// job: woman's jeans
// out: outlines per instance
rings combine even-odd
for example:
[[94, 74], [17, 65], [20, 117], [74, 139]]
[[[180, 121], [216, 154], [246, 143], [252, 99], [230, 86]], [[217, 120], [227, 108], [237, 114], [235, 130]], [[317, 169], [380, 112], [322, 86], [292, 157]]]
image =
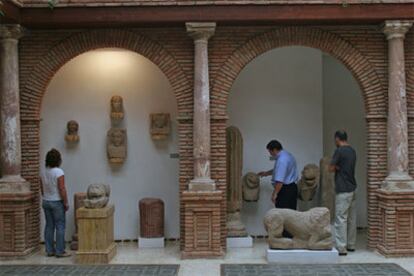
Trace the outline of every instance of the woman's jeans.
[[[65, 253], [65, 213], [63, 201], [51, 201], [43, 200], [42, 206], [44, 210], [46, 223], [45, 227], [44, 236], [46, 251], [46, 253], [59, 255]], [[56, 232], [56, 249], [54, 243], [54, 242], [55, 230]]]

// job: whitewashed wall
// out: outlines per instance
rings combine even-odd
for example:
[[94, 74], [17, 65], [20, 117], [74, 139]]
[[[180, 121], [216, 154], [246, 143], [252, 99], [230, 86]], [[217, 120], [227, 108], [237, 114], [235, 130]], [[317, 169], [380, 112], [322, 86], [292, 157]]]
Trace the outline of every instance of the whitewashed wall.
[[[165, 201], [165, 233], [167, 237], [179, 237], [179, 199], [178, 176], [178, 159], [170, 159], [170, 153], [177, 153], [176, 101], [168, 81], [158, 67], [142, 56], [135, 53], [116, 49], [102, 49], [80, 55], [63, 66], [53, 78], [47, 89], [42, 105], [41, 116], [41, 156], [42, 160], [49, 149], [54, 147], [61, 151], [63, 158], [62, 168], [65, 172], [66, 184], [71, 204], [71, 208], [67, 216], [67, 232], [66, 237], [69, 241], [74, 229], [73, 220], [73, 193], [86, 191], [88, 185], [97, 182], [109, 183], [112, 188], [111, 203], [115, 205], [115, 239], [137, 239], [139, 229], [138, 200], [144, 197], [159, 197]], [[127, 128], [128, 140], [128, 156], [123, 166], [118, 169], [112, 168], [107, 161], [106, 152], [106, 132], [111, 127], [110, 116], [110, 97], [116, 94], [121, 95], [124, 100], [125, 116], [123, 124]], [[167, 142], [154, 143], [149, 136], [149, 113], [166, 112], [171, 113], [173, 124], [171, 137]], [[80, 143], [74, 147], [68, 147], [64, 140], [66, 122], [73, 119], [80, 123]]]

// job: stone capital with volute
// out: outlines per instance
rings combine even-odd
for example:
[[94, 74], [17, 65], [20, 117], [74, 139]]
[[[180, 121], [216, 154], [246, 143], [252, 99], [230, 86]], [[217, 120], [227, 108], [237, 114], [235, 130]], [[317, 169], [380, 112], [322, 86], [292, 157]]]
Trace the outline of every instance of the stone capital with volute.
[[199, 42], [207, 42], [211, 36], [212, 37], [214, 35], [216, 26], [216, 23], [212, 22], [203, 23], [193, 22], [188, 22], [190, 23], [186, 23], [186, 29], [189, 36], [193, 38], [196, 43]]
[[385, 22], [383, 25], [383, 32], [388, 40], [396, 38], [400, 38], [404, 39], [405, 35], [413, 25], [413, 21], [405, 20], [390, 20]]
[[0, 25], [0, 39], [12, 39], [17, 40], [21, 38], [24, 34], [25, 31], [24, 28], [17, 24], [3, 24], [5, 25]]

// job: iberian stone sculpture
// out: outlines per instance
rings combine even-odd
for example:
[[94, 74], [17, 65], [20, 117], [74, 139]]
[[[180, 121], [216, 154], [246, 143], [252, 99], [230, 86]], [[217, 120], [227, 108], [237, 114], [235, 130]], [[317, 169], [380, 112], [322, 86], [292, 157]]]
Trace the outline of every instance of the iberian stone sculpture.
[[121, 96], [116, 95], [111, 98], [111, 112], [110, 116], [112, 120], [119, 121], [123, 119], [124, 117], [123, 100]]
[[171, 129], [171, 125], [170, 114], [166, 113], [153, 113], [155, 114], [150, 114], [150, 130], [151, 138], [156, 141], [160, 140], [164, 140], [167, 139], [170, 133]]
[[[324, 207], [317, 207], [305, 212], [295, 211], [297, 210], [275, 208], [268, 211], [264, 219], [264, 225], [269, 237], [268, 241], [270, 249], [299, 249], [322, 250], [331, 250], [333, 246], [329, 210]], [[289, 233], [293, 238], [282, 237], [284, 231]]]
[[67, 122], [67, 133], [65, 136], [65, 141], [69, 143], [75, 143], [79, 142], [79, 136], [78, 134], [79, 126], [78, 122], [74, 121], [75, 120], [71, 120]]
[[259, 200], [260, 190], [260, 178], [257, 174], [253, 172], [249, 172], [243, 177], [242, 182], [243, 200], [249, 202], [255, 202]]
[[164, 237], [164, 203], [161, 199], [153, 198], [145, 198], [139, 201], [140, 225], [140, 237], [145, 238], [157, 238]]
[[319, 184], [320, 171], [318, 166], [314, 164], [307, 164], [302, 171], [301, 178], [298, 183], [298, 197], [303, 201], [311, 201], [314, 197], [318, 188]]
[[336, 195], [335, 190], [335, 182], [334, 177], [335, 177], [334, 173], [329, 171], [330, 163], [332, 158], [325, 157], [320, 160], [320, 179], [321, 201], [321, 206], [329, 209], [331, 216], [331, 222], [335, 221], [334, 220], [335, 208], [335, 199]]
[[70, 245], [71, 250], [78, 250], [78, 223], [77, 214], [76, 210], [82, 207], [84, 207], [84, 200], [86, 199], [87, 195], [87, 194], [83, 192], [79, 192], [74, 194], [74, 218], [75, 228], [75, 232], [72, 236], [72, 241]]
[[242, 205], [242, 183], [243, 143], [242, 137], [239, 129], [235, 126], [231, 126], [226, 129], [227, 159], [227, 232], [229, 237], [233, 237], [248, 236], [245, 227], [241, 221], [241, 217], [240, 213]]
[[84, 204], [85, 208], [91, 209], [95, 209], [104, 208], [108, 204], [110, 193], [110, 186], [106, 184], [92, 184], [88, 186], [86, 198], [84, 201]]
[[111, 164], [122, 164], [125, 160], [127, 153], [127, 145], [126, 141], [127, 135], [126, 129], [118, 128], [112, 128], [108, 131], [107, 136], [107, 153], [108, 159]]

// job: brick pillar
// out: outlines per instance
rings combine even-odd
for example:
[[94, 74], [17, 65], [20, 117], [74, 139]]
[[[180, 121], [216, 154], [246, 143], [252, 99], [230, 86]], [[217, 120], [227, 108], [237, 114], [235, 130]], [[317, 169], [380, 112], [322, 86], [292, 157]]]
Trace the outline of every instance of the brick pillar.
[[21, 151], [20, 128], [19, 74], [18, 63], [18, 40], [22, 35], [22, 28], [18, 25], [0, 25], [0, 147], [1, 151], [0, 158], [0, 167], [1, 171], [0, 186], [0, 256], [22, 256], [31, 252], [37, 246], [33, 241], [38, 238], [33, 236], [31, 229], [31, 222], [33, 214], [34, 194], [30, 190], [30, 184], [21, 177]]
[[214, 34], [215, 28], [215, 23], [186, 23], [187, 33], [194, 39], [194, 103], [193, 126], [193, 136], [194, 178], [190, 181], [188, 190], [182, 192], [181, 197], [183, 208], [182, 234], [183, 247], [182, 258], [194, 258], [221, 257], [224, 253], [221, 240], [222, 232], [225, 231], [222, 218], [225, 214], [222, 209], [222, 204], [225, 200], [223, 191], [217, 190], [214, 180], [211, 179], [210, 164], [210, 102], [209, 79], [208, 54], [208, 39]]
[[383, 30], [388, 42], [388, 68], [389, 74], [388, 103], [389, 107], [388, 118], [388, 174], [381, 188], [377, 193], [378, 199], [378, 205], [380, 220], [380, 230], [379, 241], [377, 247], [380, 252], [387, 256], [410, 256], [414, 255], [414, 182], [412, 177], [408, 173], [408, 136], [407, 113], [406, 87], [405, 72], [404, 49], [404, 37], [412, 25], [412, 22], [406, 21], [386, 21]]

